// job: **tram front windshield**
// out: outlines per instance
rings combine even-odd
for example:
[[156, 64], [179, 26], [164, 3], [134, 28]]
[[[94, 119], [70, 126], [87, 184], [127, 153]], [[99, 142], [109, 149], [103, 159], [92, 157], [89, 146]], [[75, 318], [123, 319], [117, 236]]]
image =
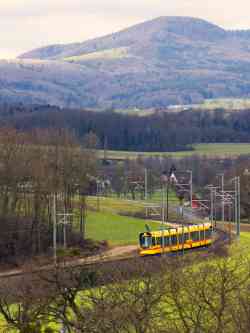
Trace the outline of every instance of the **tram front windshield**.
[[146, 235], [142, 234], [140, 236], [140, 244], [141, 248], [148, 248], [152, 246], [152, 237], [150, 235]]

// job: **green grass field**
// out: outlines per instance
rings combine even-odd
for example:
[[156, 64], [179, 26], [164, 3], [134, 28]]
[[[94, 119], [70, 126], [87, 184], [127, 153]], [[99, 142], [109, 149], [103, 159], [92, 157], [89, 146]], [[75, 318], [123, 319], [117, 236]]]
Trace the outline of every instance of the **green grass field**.
[[[86, 222], [87, 237], [96, 240], [107, 240], [112, 245], [119, 245], [138, 244], [138, 234], [145, 230], [145, 224], [148, 224], [152, 229], [156, 230], [160, 228], [160, 223], [133, 217], [133, 215], [139, 215], [143, 216], [145, 213], [145, 201], [139, 201], [127, 200], [114, 197], [99, 197], [91, 196], [87, 198], [87, 205], [89, 208], [87, 215], [87, 224]], [[161, 196], [157, 191], [152, 199], [148, 199], [147, 203], [151, 202], [153, 203], [160, 204], [161, 200]], [[177, 198], [171, 191], [170, 196], [170, 202], [176, 202]], [[173, 210], [169, 212], [170, 220], [176, 218], [176, 214]]]
[[[147, 202], [157, 203], [161, 203], [162, 201], [162, 191], [160, 190], [156, 191], [155, 191], [151, 197], [149, 196], [147, 200]], [[177, 197], [175, 192], [171, 189], [170, 188], [168, 196], [170, 204], [171, 203], [179, 203], [179, 199]], [[165, 192], [165, 196], [166, 198], [166, 194]]]
[[[180, 158], [195, 155], [203, 156], [204, 155], [208, 157], [233, 157], [241, 155], [250, 155], [250, 144], [246, 143], [223, 143], [219, 144], [215, 143], [211, 143], [207, 144], [197, 144], [193, 146], [194, 150], [190, 151], [168, 152], [140, 152], [118, 151], [107, 151], [106, 155], [108, 159], [116, 159], [120, 160], [129, 159], [134, 159], [140, 157], [144, 158], [149, 157], [167, 157]], [[98, 156], [102, 159], [104, 154], [102, 150], [98, 151]]]
[[231, 246], [231, 254], [232, 256], [239, 255], [245, 255], [250, 258], [250, 232], [241, 232], [240, 237], [240, 239], [235, 241]]
[[[155, 191], [151, 197], [150, 195], [146, 201], [137, 199], [138, 200], [131, 200], [131, 198], [118, 198], [117, 196], [107, 197], [101, 197], [97, 198], [96, 196], [91, 196], [87, 197], [87, 206], [93, 209], [97, 209], [99, 204], [99, 208], [103, 211], [106, 211], [124, 215], [129, 215], [141, 213], [145, 213], [145, 203], [150, 203], [161, 204], [162, 200], [162, 196], [161, 191]], [[170, 190], [169, 193], [169, 203], [178, 203], [179, 201], [174, 191]]]
[[145, 224], [148, 224], [152, 230], [158, 230], [160, 227], [160, 223], [156, 222], [147, 221], [142, 219], [131, 217], [121, 216], [107, 212], [95, 212], [89, 211], [87, 216], [86, 225], [86, 237], [101, 241], [102, 240], [106, 240], [112, 245], [127, 245], [138, 244], [138, 239], [139, 233], [145, 231]]
[[142, 214], [146, 211], [145, 210], [143, 203], [144, 202], [121, 199], [116, 197], [100, 197], [98, 198], [94, 196], [91, 196], [87, 197], [87, 204], [89, 208], [97, 210], [99, 205], [99, 209], [103, 212], [107, 212], [117, 214], [126, 215], [138, 214]]

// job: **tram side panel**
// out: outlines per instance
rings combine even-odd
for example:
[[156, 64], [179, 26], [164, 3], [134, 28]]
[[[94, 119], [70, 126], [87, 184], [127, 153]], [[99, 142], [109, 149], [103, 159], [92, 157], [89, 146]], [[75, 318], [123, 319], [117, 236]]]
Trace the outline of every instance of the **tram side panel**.
[[143, 233], [140, 234], [140, 254], [141, 256], [158, 254], [177, 251], [181, 250], [210, 245], [212, 242], [212, 227], [210, 223], [205, 224], [197, 225], [186, 227], [166, 230], [160, 231], [155, 231]]

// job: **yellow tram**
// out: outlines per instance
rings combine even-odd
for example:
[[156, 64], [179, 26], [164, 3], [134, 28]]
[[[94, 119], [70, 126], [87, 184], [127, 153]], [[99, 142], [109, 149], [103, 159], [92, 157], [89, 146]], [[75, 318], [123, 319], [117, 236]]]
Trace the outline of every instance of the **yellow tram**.
[[212, 223], [204, 223], [202, 224], [186, 226], [175, 228], [169, 228], [164, 230], [152, 231], [140, 233], [139, 237], [140, 247], [140, 256], [160, 254], [162, 253], [177, 251], [185, 249], [189, 249], [197, 247], [206, 246], [210, 245], [212, 242]]

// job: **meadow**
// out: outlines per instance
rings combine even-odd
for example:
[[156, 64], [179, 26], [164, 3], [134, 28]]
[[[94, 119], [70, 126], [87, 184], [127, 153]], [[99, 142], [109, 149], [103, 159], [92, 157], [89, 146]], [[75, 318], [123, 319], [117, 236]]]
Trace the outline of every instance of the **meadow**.
[[[149, 195], [146, 201], [139, 198], [135, 200], [132, 200], [131, 194], [127, 194], [126, 197], [122, 196], [119, 197], [113, 194], [113, 195], [106, 197], [87, 196], [87, 203], [88, 207], [93, 208], [98, 208], [98, 201], [102, 210], [107, 210], [105, 211], [113, 212], [124, 215], [129, 215], [137, 213], [145, 213], [145, 204], [148, 203], [157, 204], [161, 204], [162, 200], [162, 194], [161, 190], [157, 190], [151, 195]], [[170, 189], [169, 192], [169, 202], [174, 203], [179, 202], [175, 192]]]
[[[161, 197], [157, 191], [152, 200], [144, 201], [136, 200], [136, 201], [117, 198], [115, 197], [99, 197], [91, 196], [87, 197], [87, 204], [88, 208], [86, 220], [86, 237], [96, 240], [107, 240], [111, 246], [118, 245], [123, 245], [138, 244], [138, 234], [146, 230], [145, 223], [153, 230], [158, 230], [160, 227], [160, 221], [149, 220], [136, 217], [139, 216], [144, 216], [146, 211], [145, 204], [149, 203], [156, 204], [160, 204], [161, 200]], [[176, 212], [172, 209], [169, 213], [170, 220], [176, 219]], [[170, 201], [176, 202], [177, 198], [172, 192], [170, 195]]]
[[[211, 158], [216, 157], [234, 157], [242, 155], [250, 155], [250, 143], [208, 143], [206, 144], [197, 144], [193, 145], [193, 150], [188, 151], [168, 152], [146, 152], [124, 151], [114, 151], [109, 150], [105, 152], [107, 159], [121, 160], [130, 159], [154, 157], [166, 157], [181, 158], [195, 155], [211, 157]], [[103, 158], [104, 154], [103, 150], [99, 150], [97, 154], [98, 154], [99, 158]]]
[[158, 230], [160, 227], [160, 223], [157, 221], [145, 221], [147, 220], [132, 217], [122, 216], [113, 213], [105, 212], [99, 212], [89, 211], [87, 215], [86, 226], [86, 237], [89, 238], [100, 241], [103, 240], [107, 240], [110, 246], [134, 245], [138, 244], [139, 233], [146, 231], [146, 224], [153, 230]]
[[201, 109], [214, 110], [220, 108], [221, 108], [232, 111], [240, 110], [249, 109], [250, 105], [250, 99], [244, 98], [220, 98], [216, 99], [207, 99], [201, 104], [196, 105], [192, 105], [192, 108], [196, 109], [203, 108]]

